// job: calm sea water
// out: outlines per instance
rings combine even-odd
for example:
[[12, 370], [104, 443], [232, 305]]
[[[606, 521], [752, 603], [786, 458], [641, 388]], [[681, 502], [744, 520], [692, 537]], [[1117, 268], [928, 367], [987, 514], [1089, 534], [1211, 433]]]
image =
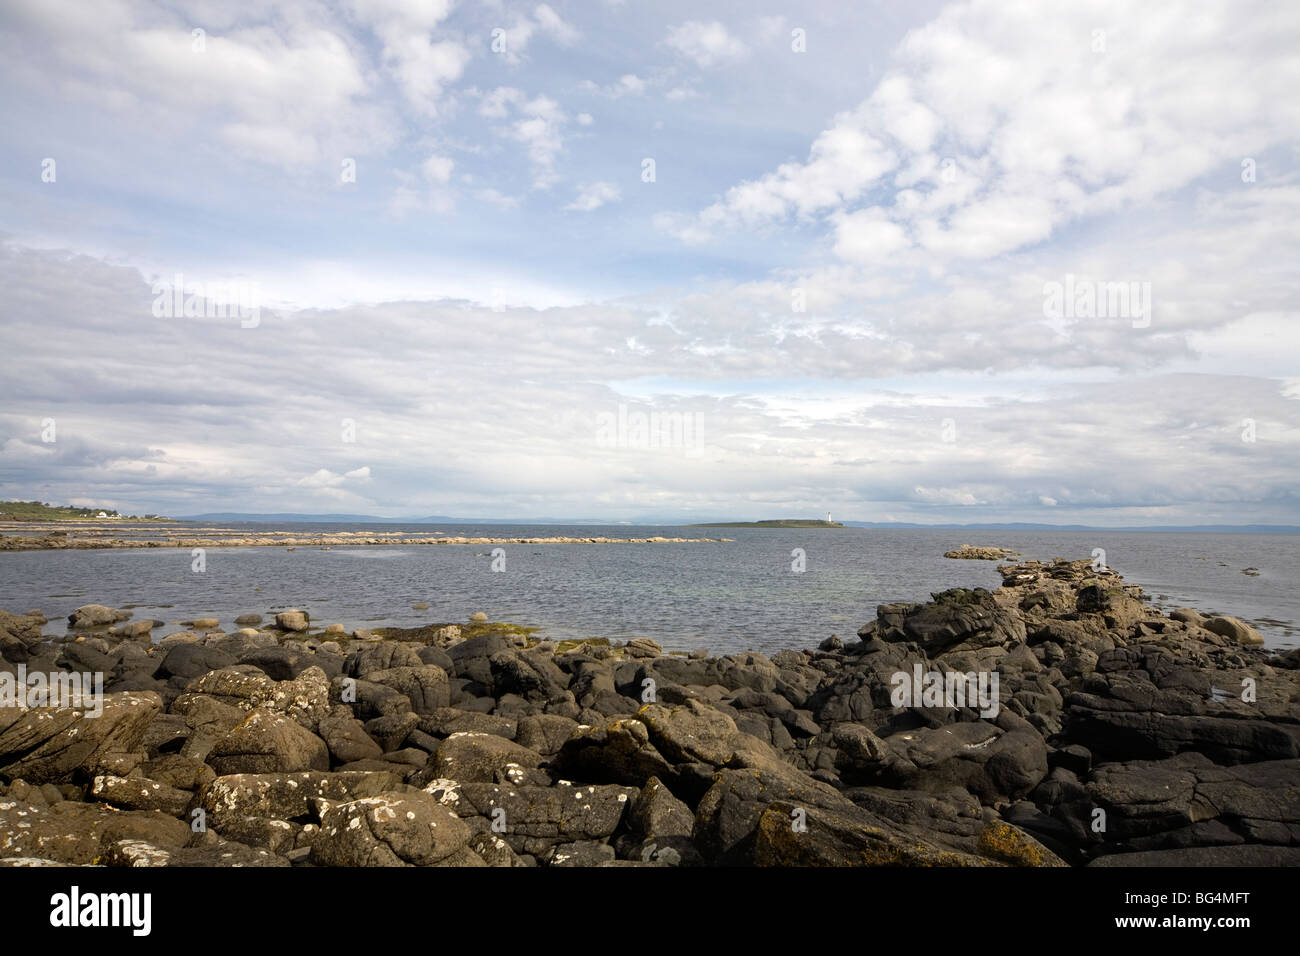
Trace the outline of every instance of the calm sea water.
[[[491, 546], [429, 546], [208, 549], [204, 573], [194, 573], [188, 549], [0, 553], [0, 607], [17, 613], [38, 607], [55, 623], [87, 602], [136, 609], [135, 617], [174, 623], [200, 616], [218, 617], [229, 630], [237, 614], [302, 608], [319, 624], [338, 622], [348, 628], [463, 621], [480, 610], [493, 620], [540, 626], [544, 637], [652, 637], [672, 651], [703, 647], [717, 653], [811, 647], [834, 632], [849, 639], [883, 601], [925, 600], [933, 592], [956, 586], [997, 587], [996, 562], [945, 560], [943, 552], [964, 543], [1007, 546], [1031, 558], [1090, 558], [1093, 548], [1105, 548], [1106, 562], [1163, 608], [1186, 606], [1238, 616], [1255, 624], [1273, 648], [1297, 647], [1300, 613], [1300, 536], [1110, 532], [980, 532], [898, 529], [683, 529], [679, 527], [347, 525], [291, 525], [294, 532], [361, 530], [494, 536], [702, 536], [734, 538], [729, 543], [507, 545], [505, 572], [492, 572]], [[804, 550], [807, 571], [793, 573], [794, 549]], [[222, 524], [226, 527], [266, 530], [267, 526]], [[1258, 577], [1241, 574], [1248, 566], [1259, 569]], [[412, 610], [415, 602], [428, 603], [428, 611]]]

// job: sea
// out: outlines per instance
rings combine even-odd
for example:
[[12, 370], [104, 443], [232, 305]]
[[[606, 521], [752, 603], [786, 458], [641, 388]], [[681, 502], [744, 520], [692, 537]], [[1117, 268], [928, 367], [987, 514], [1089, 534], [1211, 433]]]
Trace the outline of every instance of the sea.
[[314, 624], [340, 623], [347, 629], [463, 622], [481, 611], [491, 620], [537, 627], [540, 638], [653, 638], [671, 652], [704, 648], [713, 654], [811, 648], [833, 633], [850, 640], [884, 602], [928, 600], [932, 593], [955, 587], [998, 587], [997, 562], [946, 559], [943, 552], [964, 544], [1001, 546], [1040, 560], [1090, 558], [1102, 548], [1104, 563], [1144, 589], [1153, 606], [1233, 615], [1254, 624], [1271, 648], [1286, 649], [1300, 645], [1300, 535], [1078, 531], [984, 531], [851, 528], [684, 528], [680, 526], [348, 524], [224, 524], [185, 526], [189, 529], [228, 528], [252, 534], [281, 529], [301, 535], [346, 531], [502, 537], [707, 537], [732, 539], [710, 543], [441, 545], [208, 548], [199, 572], [187, 548], [0, 552], [0, 608], [16, 613], [39, 608], [50, 620], [46, 633], [60, 633], [67, 614], [84, 603], [133, 609], [135, 618], [160, 621], [155, 640], [197, 617], [214, 617], [233, 630], [235, 616], [297, 608], [308, 612]]

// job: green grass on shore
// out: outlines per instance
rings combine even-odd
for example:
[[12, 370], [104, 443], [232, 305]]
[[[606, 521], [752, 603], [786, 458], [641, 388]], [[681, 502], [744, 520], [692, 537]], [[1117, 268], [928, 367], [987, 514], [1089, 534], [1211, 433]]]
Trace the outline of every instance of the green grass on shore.
[[135, 520], [171, 521], [158, 515], [135, 516], [131, 515], [121, 515], [118, 511], [105, 508], [83, 508], [54, 505], [37, 501], [0, 501], [0, 520], [21, 521], [77, 521], [96, 520], [101, 512], [111, 518], [119, 518]]

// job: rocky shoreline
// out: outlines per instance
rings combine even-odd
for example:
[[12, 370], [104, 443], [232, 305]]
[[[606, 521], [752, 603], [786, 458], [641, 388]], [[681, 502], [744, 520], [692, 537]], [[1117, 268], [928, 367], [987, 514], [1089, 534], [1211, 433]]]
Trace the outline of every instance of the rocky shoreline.
[[924, 604], [884, 604], [852, 641], [832, 636], [815, 649], [711, 656], [665, 654], [653, 640], [539, 642], [521, 628], [487, 622], [354, 632], [315, 628], [303, 612], [242, 616], [228, 632], [209, 619], [155, 641], [153, 623], [99, 605], [78, 609], [65, 636], [46, 635], [43, 615], [0, 612], [0, 698], [41, 674], [52, 680], [102, 674], [102, 709], [0, 706], [0, 864], [143, 866], [925, 865], [936, 866], [1300, 865], [1300, 652], [1270, 653], [1244, 622], [1179, 609], [1164, 617], [1112, 571], [1061, 559], [1001, 565], [1001, 588], [945, 591]]

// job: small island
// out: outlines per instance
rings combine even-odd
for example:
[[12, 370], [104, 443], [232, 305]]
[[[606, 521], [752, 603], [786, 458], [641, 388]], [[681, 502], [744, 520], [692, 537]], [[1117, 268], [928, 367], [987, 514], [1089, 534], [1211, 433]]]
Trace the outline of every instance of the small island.
[[721, 527], [732, 528], [743, 527], [766, 528], [841, 528], [845, 527], [842, 523], [818, 519], [775, 519], [746, 522], [719, 522], [690, 524], [685, 527]]
[[946, 551], [943, 557], [951, 559], [982, 560], [1002, 560], [1021, 556], [1019, 552], [1000, 547], [988, 546], [975, 546], [968, 544], [964, 544], [959, 548]]

